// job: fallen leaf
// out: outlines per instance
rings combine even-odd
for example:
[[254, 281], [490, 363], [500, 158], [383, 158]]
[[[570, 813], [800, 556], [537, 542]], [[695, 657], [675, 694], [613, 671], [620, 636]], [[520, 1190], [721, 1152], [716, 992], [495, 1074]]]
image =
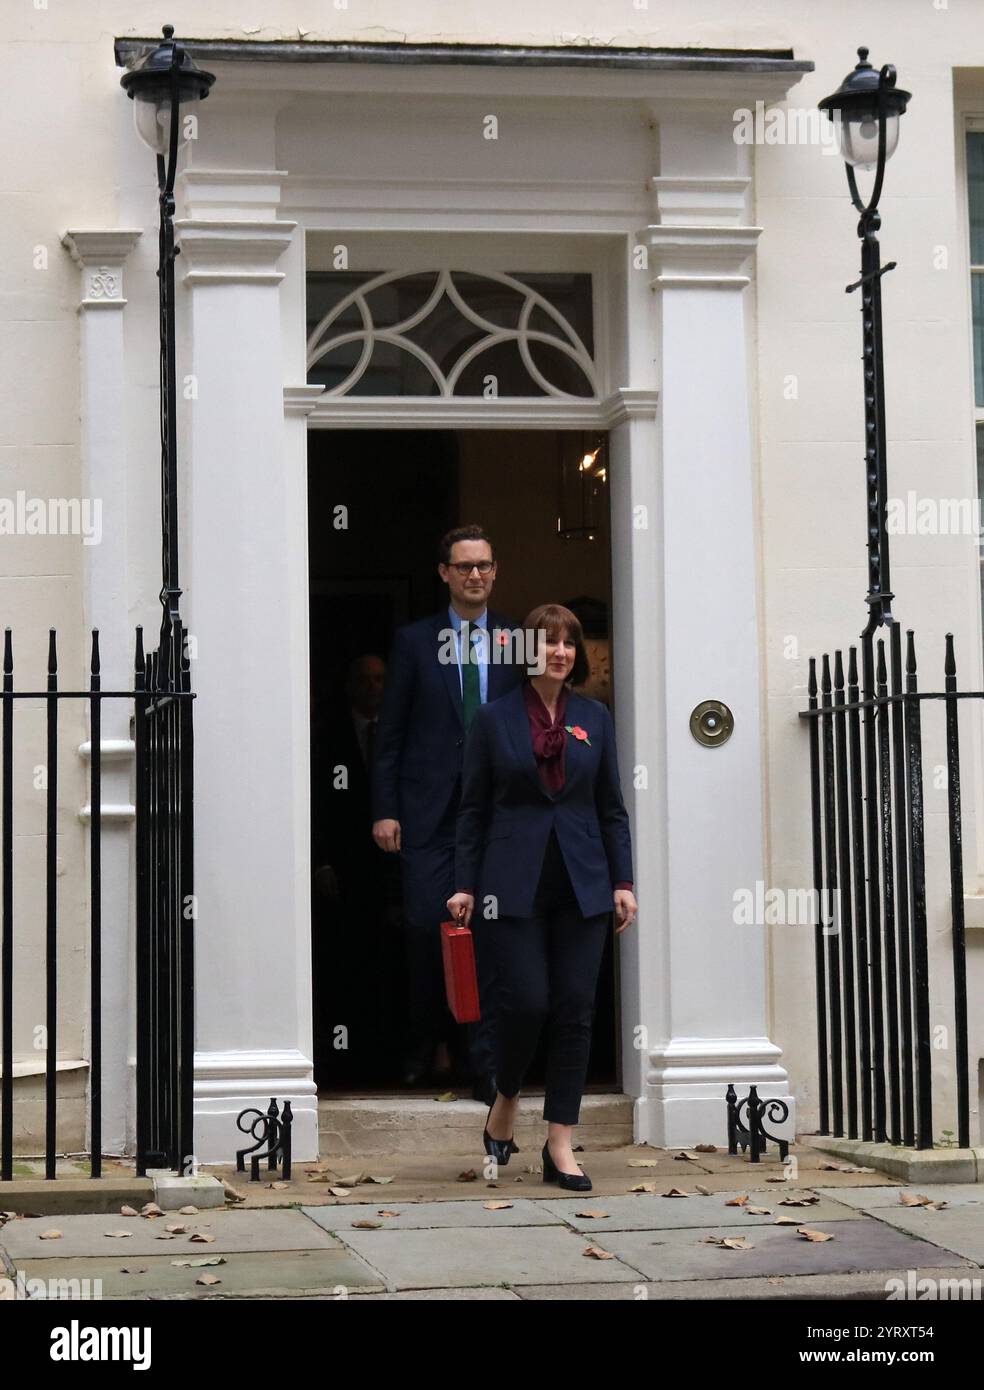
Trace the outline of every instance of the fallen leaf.
[[748, 1194], [743, 1194], [726, 1201], [725, 1205], [730, 1206], [745, 1206], [749, 1202], [749, 1198]]
[[379, 1229], [383, 1223], [378, 1221], [370, 1220], [360, 1220], [352, 1222], [352, 1227], [356, 1229]]
[[771, 1210], [763, 1207], [752, 1207], [750, 1206], [746, 1208], [747, 1214], [766, 1215], [771, 1215], [773, 1214]]
[[726, 1248], [740, 1250], [745, 1250], [755, 1248], [745, 1237], [729, 1237], [723, 1238], [711, 1235], [705, 1238], [705, 1243], [709, 1243]]
[[799, 1227], [798, 1234], [810, 1241], [819, 1242], [835, 1239], [833, 1234], [825, 1233], [806, 1227]]
[[786, 1176], [770, 1176], [766, 1177], [765, 1181], [771, 1183], [786, 1183], [788, 1180]]
[[605, 1251], [598, 1247], [594, 1246], [590, 1246], [585, 1248], [582, 1252], [583, 1256], [599, 1259], [611, 1259], [615, 1256], [610, 1252]]
[[135, 1217], [139, 1215], [136, 1209], [128, 1205], [123, 1205], [120, 1210], [120, 1214], [129, 1217]]
[[205, 1243], [212, 1243], [215, 1239], [214, 1235], [198, 1231], [194, 1231], [189, 1238], [192, 1242]]
[[629, 1193], [655, 1193], [657, 1190], [657, 1184], [654, 1182], [644, 1182], [636, 1185], [629, 1189]]
[[457, 1100], [456, 1094], [452, 1091], [447, 1091], [433, 1098], [439, 1102], [453, 1102]]
[[900, 1189], [899, 1200], [899, 1204], [907, 1206], [930, 1206], [934, 1200], [927, 1195], [910, 1193]]
[[148, 1202], [140, 1209], [140, 1215], [146, 1218], [151, 1217], [163, 1216], [163, 1210], [154, 1202]]
[[376, 1214], [386, 1217], [397, 1217], [402, 1213], [391, 1210], [379, 1210]]
[[691, 1194], [684, 1190], [674, 1187], [661, 1194], [665, 1197], [674, 1198], [688, 1198]]
[[698, 1194], [703, 1195], [712, 1195], [711, 1190], [699, 1184], [696, 1184], [696, 1190]]
[[133, 1232], [129, 1231], [118, 1230], [112, 1231], [104, 1232], [104, 1236], [112, 1238], [128, 1238], [132, 1236]]
[[170, 1262], [172, 1266], [186, 1268], [195, 1268], [199, 1267], [217, 1265], [226, 1263], [225, 1256], [217, 1255], [219, 1256], [176, 1259]]
[[674, 1155], [674, 1160], [691, 1161], [696, 1161], [696, 1155], [685, 1151], [682, 1151]]
[[220, 1283], [223, 1281], [216, 1276], [207, 1273], [198, 1277], [195, 1282], [198, 1285], [212, 1286]]
[[799, 1218], [791, 1216], [778, 1216], [772, 1224], [779, 1225], [798, 1225]]
[[813, 1205], [818, 1203], [820, 1199], [817, 1195], [809, 1194], [800, 1196], [783, 1198], [779, 1200], [779, 1205], [795, 1206], [799, 1207]]
[[659, 1160], [653, 1159], [633, 1159], [628, 1161], [628, 1166], [633, 1167], [654, 1167], [659, 1166]]
[[222, 1184], [225, 1197], [228, 1200], [238, 1202], [246, 1202], [247, 1194], [240, 1191], [231, 1184], [227, 1180], [223, 1179]]
[[477, 1180], [477, 1175], [473, 1169], [467, 1169], [458, 1174], [456, 1181], [461, 1182], [471, 1182]]
[[575, 1217], [586, 1219], [608, 1219], [610, 1214], [604, 1211], [590, 1210], [578, 1211], [574, 1213]]
[[698, 1144], [694, 1146], [694, 1151], [698, 1153], [713, 1153], [718, 1151], [716, 1145], [710, 1144]]
[[39, 1238], [43, 1240], [62, 1238], [62, 1232], [56, 1229], [52, 1229], [41, 1233]]
[[369, 1182], [377, 1184], [387, 1184], [393, 1182], [395, 1178], [391, 1175], [387, 1176], [369, 1175], [368, 1180]]
[[169, 1241], [177, 1238], [177, 1235], [165, 1231], [157, 1234], [156, 1239]]
[[192, 1204], [179, 1209], [179, 1214], [184, 1215], [197, 1214], [198, 1208]]
[[483, 1208], [487, 1210], [492, 1211], [507, 1209], [511, 1209], [514, 1205], [511, 1201], [501, 1200], [500, 1201], [492, 1200], [483, 1203]]
[[[264, 1185], [268, 1188], [274, 1190], [282, 1190], [290, 1188], [291, 1182], [280, 1180]], [[201, 1280], [196, 1282], [202, 1282]]]
[[175, 1224], [170, 1224], [165, 1227], [165, 1231], [175, 1235], [187, 1233], [188, 1229], [187, 1225], [182, 1223], [177, 1223]]
[[126, 1274], [140, 1274], [148, 1272], [147, 1267], [120, 1267], [120, 1272]]

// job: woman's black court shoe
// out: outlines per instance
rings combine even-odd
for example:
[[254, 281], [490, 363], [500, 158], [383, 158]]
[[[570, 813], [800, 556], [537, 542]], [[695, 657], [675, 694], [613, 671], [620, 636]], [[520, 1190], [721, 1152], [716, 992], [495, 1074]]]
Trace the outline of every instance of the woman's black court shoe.
[[593, 1190], [590, 1178], [586, 1173], [574, 1174], [565, 1173], [558, 1170], [550, 1155], [546, 1141], [542, 1149], [543, 1170], [543, 1182], [558, 1183], [561, 1188], [581, 1192]]
[[[492, 1138], [488, 1133], [487, 1128], [488, 1116], [483, 1134], [483, 1140], [486, 1153], [495, 1158], [498, 1163], [504, 1165], [508, 1163], [511, 1154], [519, 1152], [518, 1146], [516, 1146], [512, 1137], [502, 1140]], [[493, 1100], [493, 1105], [489, 1105], [489, 1117], [494, 1104]]]

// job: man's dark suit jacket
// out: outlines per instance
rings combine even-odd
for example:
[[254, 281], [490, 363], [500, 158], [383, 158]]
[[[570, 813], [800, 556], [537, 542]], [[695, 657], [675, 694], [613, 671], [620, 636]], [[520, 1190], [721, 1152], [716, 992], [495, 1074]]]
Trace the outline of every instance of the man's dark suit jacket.
[[[399, 628], [387, 665], [382, 711], [376, 735], [373, 786], [373, 819], [397, 819], [401, 825], [401, 845], [407, 849], [426, 844], [440, 823], [459, 787], [465, 739], [459, 671], [456, 659], [441, 663], [438, 654], [447, 649], [451, 622], [448, 610]], [[499, 646], [498, 633], [511, 634], [516, 625], [489, 609], [486, 620], [489, 632], [487, 701], [491, 703], [522, 682], [525, 666], [496, 660], [497, 649], [508, 654], [513, 648]]]
[[564, 726], [579, 727], [588, 735], [586, 741], [567, 733], [564, 787], [553, 795], [543, 786], [534, 755], [528, 714], [521, 687], [494, 703], [479, 709], [472, 723], [466, 748], [457, 827], [455, 871], [455, 890], [475, 893], [477, 915], [482, 915], [485, 898], [494, 895], [497, 916], [530, 917], [550, 831], [554, 828], [583, 916], [612, 911], [614, 883], [633, 881], [630, 829], [620, 787], [613, 726], [609, 710], [596, 700], [568, 691]]

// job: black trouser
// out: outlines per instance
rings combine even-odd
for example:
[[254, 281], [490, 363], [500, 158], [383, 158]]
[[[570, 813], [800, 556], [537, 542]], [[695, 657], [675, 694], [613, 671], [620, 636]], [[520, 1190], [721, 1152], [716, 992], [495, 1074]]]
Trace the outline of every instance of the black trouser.
[[563, 1125], [576, 1125], [587, 1072], [597, 984], [611, 914], [584, 917], [577, 902], [555, 833], [551, 833], [530, 918], [506, 917], [482, 923], [482, 934], [494, 952], [499, 994], [496, 1073], [498, 1090], [509, 1099], [518, 1093], [535, 1052], [544, 1021], [549, 1027], [543, 1119]]

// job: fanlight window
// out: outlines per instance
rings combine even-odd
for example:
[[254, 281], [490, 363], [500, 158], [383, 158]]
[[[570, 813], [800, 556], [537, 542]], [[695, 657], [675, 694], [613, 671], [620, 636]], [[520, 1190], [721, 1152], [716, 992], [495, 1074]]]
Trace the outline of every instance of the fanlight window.
[[537, 272], [530, 274], [441, 270], [415, 273], [313, 272], [308, 275], [308, 382], [326, 386], [330, 395], [444, 397], [528, 397], [591, 398], [600, 395], [593, 353], [591, 277], [590, 273]]

